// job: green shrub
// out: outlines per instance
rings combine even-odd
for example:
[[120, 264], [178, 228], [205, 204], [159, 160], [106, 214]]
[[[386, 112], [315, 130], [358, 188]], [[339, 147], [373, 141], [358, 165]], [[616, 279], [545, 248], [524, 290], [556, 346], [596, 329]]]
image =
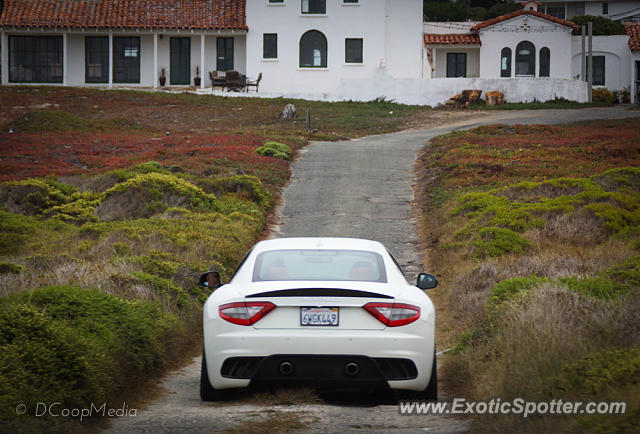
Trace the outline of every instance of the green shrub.
[[277, 158], [281, 158], [287, 160], [291, 157], [292, 153], [291, 149], [285, 144], [280, 143], [271, 141], [267, 141], [263, 146], [256, 149], [256, 151], [259, 155], [266, 156], [271, 156]]
[[[593, 24], [593, 35], [597, 36], [620, 35], [624, 34], [624, 25], [618, 22], [602, 16], [584, 15], [580, 16], [571, 17], [570, 20], [579, 25], [587, 25], [590, 20]], [[573, 31], [574, 35], [579, 35], [581, 30], [579, 29]]]
[[53, 206], [44, 212], [44, 217], [55, 217], [61, 220], [69, 223], [73, 223], [81, 225], [88, 222], [94, 222], [98, 220], [97, 216], [95, 214], [95, 209], [99, 202], [97, 199], [93, 199], [88, 196], [80, 196], [71, 202], [57, 206]]
[[17, 274], [21, 273], [25, 271], [25, 267], [22, 265], [10, 262], [0, 262], [0, 274], [8, 274], [10, 273]]
[[163, 167], [160, 163], [153, 161], [145, 162], [129, 168], [117, 169], [103, 173], [101, 176], [113, 176], [120, 182], [128, 180], [142, 174], [157, 173], [170, 175], [172, 173]]
[[208, 194], [198, 187], [183, 179], [171, 174], [153, 172], [136, 176], [118, 184], [104, 192], [102, 200], [96, 211], [99, 218], [106, 220], [117, 220], [127, 218], [143, 218], [159, 213], [170, 207], [180, 206], [195, 210], [219, 211], [223, 209], [223, 205], [214, 195]]
[[611, 280], [600, 276], [582, 279], [575, 277], [562, 277], [558, 279], [559, 283], [574, 291], [578, 292], [598, 298], [605, 299], [612, 299], [624, 292], [627, 288], [617, 284]]
[[610, 349], [591, 354], [575, 362], [565, 364], [560, 373], [548, 383], [549, 394], [555, 391], [562, 391], [564, 396], [583, 398], [601, 396], [602, 392], [617, 385], [631, 385], [640, 383], [640, 346], [635, 346], [624, 349]]
[[44, 247], [49, 249], [71, 226], [61, 221], [54, 219], [42, 220], [32, 216], [28, 216], [0, 211], [0, 253], [5, 255], [16, 254], [26, 250], [30, 251], [37, 250]]
[[60, 402], [62, 408], [85, 408], [91, 402], [99, 405], [131, 382], [153, 373], [162, 366], [165, 349], [162, 344], [162, 337], [169, 331], [181, 333], [174, 317], [162, 312], [158, 305], [149, 302], [127, 301], [98, 291], [66, 286], [62, 287], [45, 287], [0, 298], [0, 391], [0, 419], [10, 427], [10, 431], [21, 430], [26, 431], [68, 431], [68, 420], [31, 417], [33, 413], [18, 417], [14, 409], [17, 403], [25, 403], [32, 412], [37, 402], [53, 403]]
[[250, 200], [265, 208], [269, 206], [271, 202], [271, 194], [264, 188], [260, 179], [252, 175], [235, 175], [230, 177], [223, 177], [211, 179], [207, 178], [200, 179], [197, 183], [199, 187], [208, 193], [213, 194], [219, 197], [227, 193], [233, 193], [245, 196]]
[[601, 299], [610, 300], [623, 295], [635, 288], [640, 287], [640, 257], [633, 257], [622, 262], [591, 277], [580, 279], [576, 277], [567, 277], [559, 278], [558, 282], [570, 289], [579, 292]]
[[605, 88], [596, 88], [592, 90], [592, 101], [595, 103], [600, 103], [613, 104], [617, 103], [617, 98], [615, 94], [611, 91]]
[[171, 280], [150, 274], [141, 272], [134, 272], [130, 275], [140, 282], [148, 286], [160, 295], [167, 296], [174, 300], [177, 306], [181, 308], [185, 308], [189, 300], [187, 295], [182, 288], [173, 282]]
[[519, 277], [506, 279], [498, 283], [491, 291], [491, 295], [488, 301], [488, 308], [496, 307], [496, 306], [504, 302], [512, 299], [516, 296], [521, 295], [537, 287], [548, 280], [532, 275], [527, 277]]
[[66, 193], [57, 188], [58, 183], [53, 182], [49, 180], [35, 179], [29, 179], [20, 181], [10, 181], [0, 184], [0, 202], [3, 203], [3, 208], [8, 211], [30, 215], [36, 215], [41, 213], [51, 207], [64, 204], [69, 202], [70, 198]]
[[614, 281], [620, 285], [627, 285], [631, 287], [640, 287], [640, 256], [636, 256], [628, 259], [600, 273], [603, 276]]
[[517, 233], [509, 229], [493, 227], [487, 227], [479, 230], [477, 239], [473, 243], [475, 248], [474, 255], [478, 257], [496, 257], [508, 253], [512, 253], [519, 254], [529, 249], [533, 245], [530, 241], [524, 238]]

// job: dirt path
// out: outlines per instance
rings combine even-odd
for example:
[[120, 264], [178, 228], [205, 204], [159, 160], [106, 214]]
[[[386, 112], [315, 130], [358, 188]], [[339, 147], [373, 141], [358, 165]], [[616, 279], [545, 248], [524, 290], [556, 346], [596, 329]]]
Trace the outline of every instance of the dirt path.
[[[411, 281], [416, 273], [426, 268], [421, 262], [416, 231], [411, 216], [411, 202], [413, 198], [413, 166], [417, 153], [431, 138], [454, 130], [492, 123], [561, 123], [581, 120], [640, 116], [640, 112], [608, 107], [608, 109], [549, 110], [480, 113], [462, 121], [437, 127], [369, 137], [345, 142], [315, 142], [303, 150], [300, 158], [295, 163], [291, 182], [285, 190], [279, 215], [280, 224], [274, 228], [274, 236], [349, 236], [376, 239], [384, 243], [396, 257]], [[201, 403], [198, 394], [200, 358], [195, 358], [191, 364], [165, 378], [161, 385], [167, 392], [132, 416], [116, 419], [108, 433], [197, 433], [231, 431], [274, 432], [287, 429], [316, 432], [460, 432], [467, 430], [468, 420], [442, 416], [400, 416], [396, 405], [379, 405], [369, 398], [337, 397], [327, 402], [290, 405], [255, 404], [250, 396], [231, 404]]]

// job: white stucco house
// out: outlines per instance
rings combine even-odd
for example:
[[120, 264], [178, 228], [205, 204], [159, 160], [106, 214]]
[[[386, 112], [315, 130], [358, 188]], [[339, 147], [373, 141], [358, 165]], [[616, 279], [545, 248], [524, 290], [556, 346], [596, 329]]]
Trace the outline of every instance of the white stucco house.
[[[507, 101], [530, 100], [534, 98], [540, 100], [550, 99], [549, 91], [555, 96], [579, 101], [584, 94], [583, 81], [587, 77], [581, 77], [582, 38], [571, 33], [579, 27], [572, 22], [538, 11], [542, 6], [540, 2], [526, 1], [522, 10], [482, 22], [429, 22], [424, 24], [425, 56], [427, 63], [427, 76], [434, 79], [459, 77], [473, 80], [464, 84], [468, 86], [475, 82], [501, 78], [493, 84], [496, 90], [504, 91]], [[640, 64], [638, 60], [640, 24], [626, 23], [624, 35], [600, 36], [593, 37], [593, 85], [611, 90], [629, 89], [634, 102], [640, 102]], [[534, 87], [544, 87], [548, 92], [542, 91]]]
[[[542, 3], [526, 2], [523, 10], [483, 22], [445, 23], [422, 23], [422, 0], [6, 0], [0, 1], [0, 69], [2, 85], [44, 84], [48, 85], [157, 88], [165, 75], [167, 88], [193, 85], [195, 77], [200, 77], [199, 91], [212, 91], [209, 73], [235, 71], [254, 79], [263, 74], [259, 90], [261, 96], [282, 96], [329, 100], [370, 100], [380, 97], [408, 104], [437, 105], [464, 89], [500, 90], [508, 101], [543, 101], [559, 97], [585, 102], [587, 85], [580, 78], [580, 39], [571, 34], [576, 24], [536, 10]], [[627, 34], [594, 40], [595, 65], [599, 68], [594, 76], [612, 89], [637, 88], [639, 73], [638, 58], [638, 25], [629, 24]]]
[[[562, 1], [556, 0], [538, 0], [539, 4], [538, 10], [546, 14], [563, 19], [571, 19], [572, 17], [585, 15], [602, 16], [621, 23], [628, 22], [640, 23], [640, 0], [566, 0]], [[529, 0], [519, 0], [519, 3], [525, 3]]]

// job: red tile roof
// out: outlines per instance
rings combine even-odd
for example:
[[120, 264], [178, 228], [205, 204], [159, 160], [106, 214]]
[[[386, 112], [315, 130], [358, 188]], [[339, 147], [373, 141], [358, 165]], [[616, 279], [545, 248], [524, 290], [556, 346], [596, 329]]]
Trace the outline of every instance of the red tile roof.
[[532, 15], [546, 20], [551, 21], [557, 24], [569, 27], [574, 29], [578, 29], [580, 27], [578, 25], [572, 22], [557, 18], [553, 16], [536, 11], [528, 10], [523, 9], [479, 23], [471, 28], [472, 31], [477, 31], [479, 30], [522, 15]]
[[35, 0], [5, 0], [3, 9], [0, 15], [0, 26], [22, 27], [101, 28], [180, 29], [232, 29], [247, 30], [245, 11], [245, 0]]
[[424, 34], [424, 41], [425, 45], [480, 45], [481, 43], [479, 36], [476, 34]]
[[624, 28], [626, 33], [630, 38], [628, 42], [629, 46], [632, 51], [636, 51], [640, 50], [640, 24], [625, 23]]

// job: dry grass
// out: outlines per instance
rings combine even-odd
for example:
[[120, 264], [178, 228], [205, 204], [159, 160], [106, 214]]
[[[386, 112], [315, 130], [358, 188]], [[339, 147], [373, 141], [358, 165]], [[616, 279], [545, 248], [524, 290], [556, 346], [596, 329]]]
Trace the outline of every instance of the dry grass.
[[257, 420], [243, 420], [232, 428], [222, 431], [227, 434], [253, 434], [274, 433], [307, 430], [317, 418], [311, 416], [307, 413], [298, 411], [286, 411], [268, 410], [263, 413], [267, 413], [266, 417], [262, 416]]
[[[435, 146], [426, 149], [418, 161], [436, 163], [419, 165], [417, 197], [423, 208], [419, 220], [427, 264], [439, 273], [440, 287], [432, 293], [438, 315], [437, 337], [440, 348], [453, 347], [454, 351], [445, 354], [441, 378], [449, 396], [462, 396], [468, 399], [485, 400], [496, 397], [506, 400], [518, 397], [537, 401], [564, 398], [575, 400], [589, 398], [570, 388], [561, 392], [549, 386], [568, 364], [604, 350], [615, 348], [629, 349], [640, 345], [640, 288], [634, 287], [622, 297], [603, 299], [567, 288], [559, 279], [589, 279], [639, 254], [640, 242], [636, 227], [614, 237], [601, 219], [586, 209], [535, 216], [545, 220], [541, 227], [532, 226], [519, 234], [531, 242], [531, 247], [521, 254], [508, 253], [495, 257], [478, 258], [471, 247], [453, 236], [473, 218], [452, 214], [461, 193], [505, 187], [495, 194], [517, 202], [532, 203], [581, 193], [580, 183], [544, 183], [533, 187], [508, 185], [532, 179], [525, 162], [544, 162], [544, 170], [537, 173], [548, 179], [559, 177], [593, 175], [587, 164], [573, 157], [576, 147], [564, 144], [576, 141], [572, 127], [557, 127], [552, 131], [543, 126], [522, 127], [521, 137], [516, 138], [506, 129], [490, 127], [437, 140]], [[632, 419], [619, 418], [547, 417], [530, 420], [501, 416], [475, 418], [473, 430], [483, 432], [536, 432], [545, 431], [576, 432], [607, 432], [607, 428], [624, 432]], [[490, 298], [497, 284], [510, 278], [540, 278], [536, 286], [498, 302]], [[605, 149], [610, 141], [609, 130], [614, 124], [597, 129], [598, 123], [582, 125], [577, 135], [584, 139], [583, 149]], [[638, 413], [637, 380], [628, 379], [633, 383], [613, 385], [596, 398], [628, 401]], [[626, 137], [624, 146], [636, 153], [640, 144], [636, 122], [615, 122], [616, 133]], [[607, 176], [593, 179], [609, 191], [624, 190], [631, 196], [637, 191], [637, 180], [620, 180]], [[507, 172], [471, 173], [473, 165], [490, 167], [495, 157], [510, 154], [501, 163], [514, 160], [513, 152], [519, 157]], [[600, 170], [615, 167], [632, 154], [612, 153], [597, 160]], [[629, 166], [637, 166], [637, 159], [625, 161]]]

